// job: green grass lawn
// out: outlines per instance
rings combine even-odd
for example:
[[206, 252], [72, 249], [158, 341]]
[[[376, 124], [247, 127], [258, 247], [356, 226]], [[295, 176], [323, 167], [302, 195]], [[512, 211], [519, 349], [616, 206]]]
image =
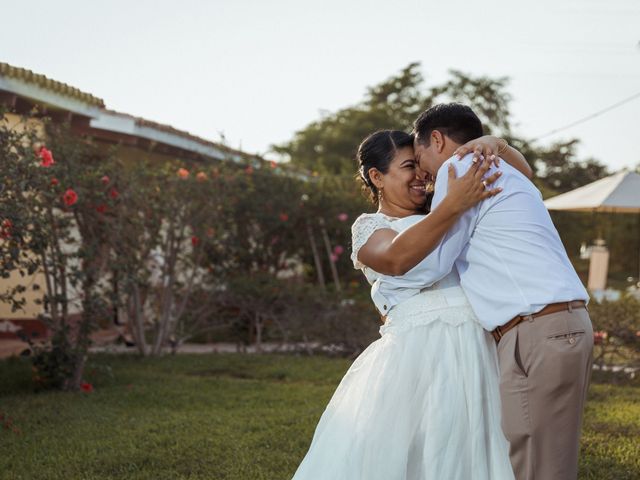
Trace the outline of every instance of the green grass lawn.
[[[29, 361], [15, 358], [0, 362], [0, 413], [10, 418], [18, 433], [6, 428], [0, 430], [0, 479], [170, 479], [289, 480], [309, 445], [317, 421], [341, 377], [350, 364], [348, 360], [274, 355], [183, 355], [153, 359], [107, 356], [93, 357], [88, 368], [95, 390], [91, 393], [32, 392]], [[581, 459], [581, 479], [639, 479], [640, 472], [640, 382], [625, 382], [615, 385], [602, 382], [603, 377], [594, 379], [587, 411]]]

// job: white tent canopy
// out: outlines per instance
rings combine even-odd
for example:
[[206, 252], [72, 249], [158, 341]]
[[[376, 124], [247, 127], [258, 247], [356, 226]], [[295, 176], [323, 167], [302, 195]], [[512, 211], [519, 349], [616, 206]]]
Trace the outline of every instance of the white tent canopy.
[[640, 213], [640, 174], [624, 170], [612, 175], [601, 179], [579, 188], [551, 198], [544, 202], [546, 206], [550, 210], [587, 211], [630, 213]]
[[[623, 213], [640, 213], [640, 174], [623, 170], [615, 174], [601, 179], [579, 188], [551, 198], [544, 202], [546, 207], [550, 210], [581, 211]], [[639, 265], [638, 283], [640, 287], [640, 267]]]

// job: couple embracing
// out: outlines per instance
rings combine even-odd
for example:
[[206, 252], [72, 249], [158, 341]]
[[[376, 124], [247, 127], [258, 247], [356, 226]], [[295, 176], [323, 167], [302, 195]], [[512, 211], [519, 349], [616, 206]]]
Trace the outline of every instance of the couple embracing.
[[[483, 135], [481, 122], [469, 107], [456, 103], [437, 105], [419, 115], [411, 135], [400, 131], [379, 131], [366, 138], [358, 149], [359, 174], [377, 206], [377, 213], [361, 215], [352, 226], [352, 260], [371, 285], [371, 298], [384, 320], [379, 337], [355, 360], [341, 381], [319, 421], [309, 449], [293, 480], [576, 480], [582, 414], [591, 371], [593, 336], [586, 305], [589, 297], [572, 266], [537, 189], [529, 179], [532, 171], [522, 155], [501, 139]], [[435, 178], [434, 194], [426, 187]]]

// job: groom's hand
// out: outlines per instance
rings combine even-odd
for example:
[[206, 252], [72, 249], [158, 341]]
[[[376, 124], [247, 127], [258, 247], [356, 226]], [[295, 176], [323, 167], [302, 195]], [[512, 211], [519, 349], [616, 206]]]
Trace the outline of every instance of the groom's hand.
[[475, 163], [486, 159], [498, 167], [500, 159], [499, 156], [508, 145], [505, 140], [491, 135], [487, 135], [482, 137], [472, 140], [460, 146], [454, 151], [454, 155], [460, 160], [469, 153], [473, 153], [474, 156], [472, 161]]
[[486, 176], [492, 165], [492, 161], [484, 160], [484, 161], [473, 163], [465, 174], [457, 179], [454, 165], [450, 162], [448, 166], [448, 176], [447, 197], [451, 196], [451, 201], [458, 206], [461, 211], [465, 211], [484, 199], [494, 196], [501, 192], [503, 188], [498, 188], [490, 189], [489, 187], [501, 176], [502, 172], [497, 171], [490, 175]]

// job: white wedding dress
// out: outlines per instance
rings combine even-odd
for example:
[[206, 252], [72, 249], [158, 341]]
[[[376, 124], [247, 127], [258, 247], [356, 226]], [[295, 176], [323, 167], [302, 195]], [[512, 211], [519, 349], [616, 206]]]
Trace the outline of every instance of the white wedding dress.
[[[347, 371], [321, 417], [308, 451], [292, 480], [514, 480], [508, 454], [508, 444], [501, 430], [497, 357], [495, 341], [479, 324], [459, 284], [458, 274], [454, 271], [438, 283], [392, 308], [380, 330], [381, 337], [368, 346]], [[394, 228], [395, 219], [381, 214], [364, 214], [353, 224], [353, 259], [355, 267], [363, 270], [369, 282], [373, 283], [380, 275], [357, 261], [357, 253], [374, 231], [380, 228]]]

